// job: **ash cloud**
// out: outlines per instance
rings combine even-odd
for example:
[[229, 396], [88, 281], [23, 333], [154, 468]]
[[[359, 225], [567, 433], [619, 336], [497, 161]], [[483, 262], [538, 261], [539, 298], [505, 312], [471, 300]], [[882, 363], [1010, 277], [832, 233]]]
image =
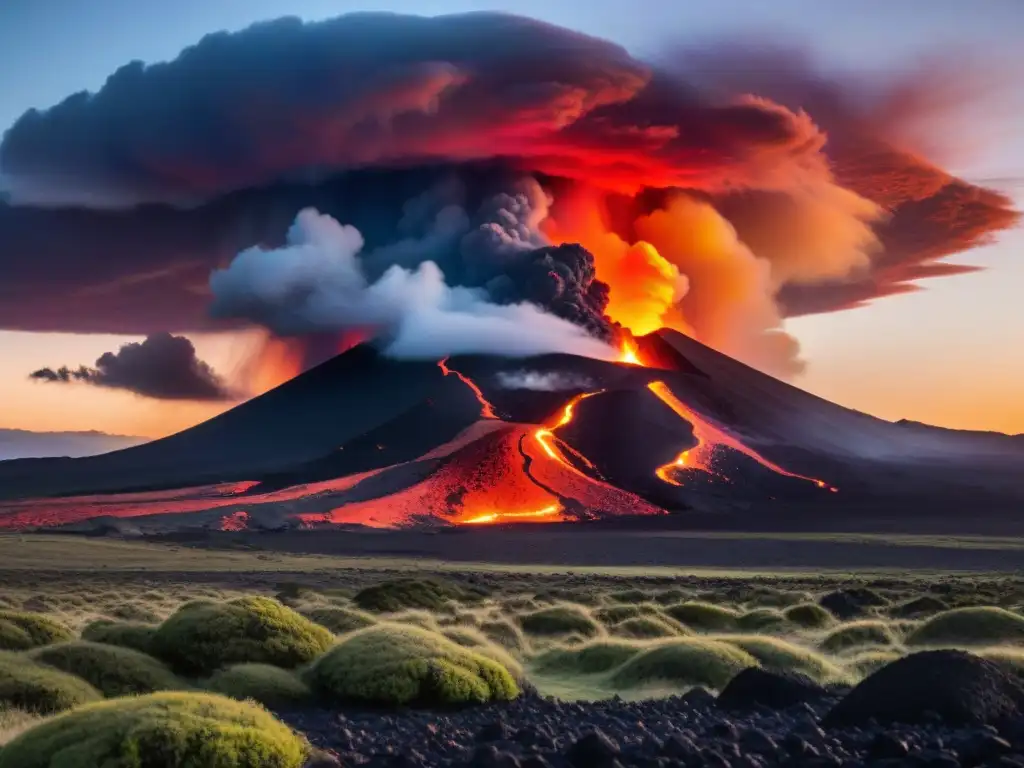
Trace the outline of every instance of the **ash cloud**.
[[[0, 162], [16, 202], [93, 205], [156, 202], [192, 203], [244, 188], [360, 167], [517, 158], [536, 171], [574, 178], [599, 179], [621, 189], [685, 184], [696, 178], [717, 183], [780, 177], [779, 171], [812, 163], [823, 139], [810, 121], [775, 106], [747, 103], [718, 105], [702, 101], [692, 90], [656, 72], [614, 44], [526, 18], [496, 13], [425, 17], [358, 12], [313, 24], [290, 17], [257, 24], [239, 32], [210, 34], [169, 62], [147, 66], [135, 61], [113, 73], [98, 93], [77, 93], [45, 112], [30, 110], [15, 123], [0, 143]], [[744, 160], [760, 151], [772, 156], [772, 164], [750, 164]]]
[[[282, 248], [270, 250], [254, 248], [241, 252], [226, 269], [215, 272], [210, 279], [213, 315], [240, 318], [262, 325], [281, 336], [369, 329], [390, 357], [436, 359], [450, 354], [485, 353], [524, 356], [557, 351], [612, 359], [616, 351], [589, 334], [584, 328], [528, 302], [494, 303], [484, 289], [448, 285], [439, 265], [426, 259], [411, 269], [392, 264], [373, 282], [367, 276], [363, 262], [364, 240], [359, 230], [309, 208], [299, 213]], [[371, 252], [364, 260], [374, 260]]]
[[125, 344], [116, 352], [106, 352], [96, 361], [95, 366], [44, 368], [31, 372], [30, 378], [42, 382], [64, 384], [78, 382], [106, 388], [125, 390], [144, 397], [165, 400], [219, 401], [234, 399], [233, 395], [222, 380], [209, 365], [198, 358], [192, 342], [184, 337], [163, 333], [149, 336], [142, 342]]
[[500, 371], [496, 377], [498, 386], [504, 389], [515, 390], [526, 390], [552, 392], [557, 391], [586, 390], [594, 388], [594, 382], [587, 377], [569, 373], [554, 371], [545, 372], [525, 369], [510, 371]]
[[[936, 61], [888, 75], [823, 74], [808, 56], [793, 50], [753, 45], [722, 41], [699, 50], [677, 51], [672, 57], [674, 68], [724, 98], [754, 91], [792, 109], [805, 109], [828, 136], [827, 152], [836, 181], [848, 194], [840, 203], [866, 211], [862, 202], [849, 198], [850, 193], [884, 211], [867, 232], [856, 228], [848, 217], [834, 217], [835, 206], [822, 206], [822, 200], [762, 191], [748, 191], [717, 196], [715, 203], [754, 251], [787, 273], [796, 260], [807, 277], [780, 281], [780, 301], [787, 316], [853, 309], [878, 298], [919, 290], [918, 280], [973, 272], [977, 268], [944, 261], [948, 257], [992, 242], [998, 233], [1018, 225], [1021, 216], [1007, 195], [960, 180], [927, 159], [927, 155], [956, 155], [959, 132], [950, 127], [964, 120], [965, 104], [981, 98], [987, 84], [1002, 86], [1002, 76], [980, 79], [973, 68]], [[842, 243], [866, 247], [870, 258], [832, 272], [828, 265], [842, 263]]]
[[[285, 19], [207, 36], [169, 63], [124, 66], [96, 93], [76, 94], [50, 109], [25, 113], [0, 141], [0, 175], [9, 189], [0, 211], [0, 328], [39, 331], [148, 333], [229, 327], [254, 321], [248, 310], [209, 316], [211, 271], [223, 269], [246, 249], [281, 250], [297, 213], [310, 207], [356, 228], [364, 241], [358, 260], [367, 287], [377, 285], [392, 266], [416, 276], [433, 262], [445, 279], [416, 277], [503, 308], [528, 303], [606, 340], [618, 308], [657, 307], [656, 316], [764, 369], [784, 373], [799, 369], [798, 349], [780, 326], [786, 316], [844, 309], [916, 288], [919, 279], [968, 271], [946, 257], [986, 242], [1018, 220], [1007, 198], [957, 179], [926, 159], [933, 146], [920, 138], [920, 127], [959, 102], [930, 95], [950, 78], [822, 76], [815, 62], [790, 53], [722, 44], [651, 66], [616, 45], [528, 19], [501, 14], [477, 13], [433, 18], [358, 13], [315, 24]], [[582, 189], [604, 204], [621, 199], [628, 216], [597, 221], [595, 242], [550, 237], [550, 224], [574, 231], [558, 214], [562, 199]], [[684, 198], [709, 207], [715, 216], [675, 211], [714, 227], [712, 243], [692, 232], [693, 254], [680, 248], [685, 239], [651, 224]], [[646, 225], [672, 253], [656, 255], [640, 230]], [[277, 303], [273, 322], [287, 327], [284, 304]], [[601, 250], [625, 254], [610, 267]]]

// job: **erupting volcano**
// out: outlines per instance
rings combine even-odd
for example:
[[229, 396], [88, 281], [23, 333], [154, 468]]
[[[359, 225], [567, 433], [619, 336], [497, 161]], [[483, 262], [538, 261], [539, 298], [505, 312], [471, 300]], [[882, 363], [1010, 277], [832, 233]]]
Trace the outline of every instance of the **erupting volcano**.
[[[679, 57], [679, 63], [642, 61], [616, 44], [507, 13], [424, 17], [360, 13], [310, 24], [287, 18], [203, 39], [171, 62], [118, 69], [96, 95], [78, 94], [46, 111], [27, 112], [0, 141], [5, 200], [0, 200], [0, 257], [19, 264], [0, 287], [0, 329], [150, 334], [94, 361], [25, 371], [41, 387], [100, 387], [171, 401], [243, 402], [202, 424], [142, 446], [88, 459], [0, 464], [0, 526], [58, 525], [130, 517], [138, 527], [439, 526], [580, 521], [743, 510], [757, 515], [769, 504], [836, 504], [896, 495], [944, 499], [981, 486], [1000, 499], [1018, 489], [951, 436], [926, 435], [827, 403], [784, 383], [805, 365], [785, 318], [848, 308], [916, 288], [915, 280], [971, 270], [941, 260], [990, 239], [1019, 219], [1008, 197], [954, 177], [906, 144], [915, 104], [938, 104], [926, 83], [817, 74], [807, 62], [729, 51]], [[263, 333], [264, 344], [235, 382], [220, 377], [181, 333], [217, 325]], [[53, 274], [66, 276], [67, 288], [41, 310], [36, 282], [50, 287]], [[976, 442], [1003, 458], [1005, 443]]]
[[394, 361], [367, 344], [359, 345], [271, 391], [193, 429], [138, 447], [92, 458], [17, 461], [0, 464], [0, 526], [126, 527], [152, 532], [191, 526], [219, 530], [362, 525], [385, 527], [559, 523], [674, 515], [684, 522], [691, 511], [750, 509], [769, 516], [791, 504], [813, 503], [824, 515], [839, 498], [867, 505], [882, 497], [934, 502], [969, 492], [977, 498], [979, 479], [991, 484], [991, 499], [1016, 498], [1020, 453], [954, 436], [945, 441], [829, 404], [724, 356], [679, 333], [662, 331], [626, 342], [615, 361], [553, 354], [521, 358], [469, 355], [426, 361]]

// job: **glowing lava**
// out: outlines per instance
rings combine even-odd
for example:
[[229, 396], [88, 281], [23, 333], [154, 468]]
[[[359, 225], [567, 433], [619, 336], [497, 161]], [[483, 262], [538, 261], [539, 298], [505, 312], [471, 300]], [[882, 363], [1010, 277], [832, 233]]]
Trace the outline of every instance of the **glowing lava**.
[[567, 461], [561, 449], [567, 449], [588, 468], [593, 469], [592, 463], [581, 454], [560, 440], [554, 435], [554, 431], [569, 424], [572, 420], [576, 405], [583, 400], [599, 393], [604, 390], [596, 390], [596, 391], [580, 394], [572, 398], [564, 407], [560, 417], [556, 423], [537, 429], [534, 433], [535, 438], [549, 458], [573, 470], [578, 471], [574, 465]]
[[713, 475], [717, 474], [712, 467], [712, 460], [716, 449], [721, 446], [737, 451], [752, 459], [764, 467], [780, 475], [813, 483], [818, 487], [835, 493], [839, 490], [820, 480], [791, 472], [772, 462], [727, 433], [699, 416], [675, 396], [662, 381], [648, 382], [648, 389], [678, 415], [692, 425], [694, 437], [698, 445], [683, 452], [671, 463], [659, 467], [655, 473], [662, 481], [679, 486], [683, 484], [672, 477], [671, 473], [678, 470], [697, 470]]
[[454, 374], [472, 391], [481, 406], [481, 417], [487, 419], [499, 419], [493, 407], [487, 400], [478, 385], [468, 377], [456, 370], [449, 368], [447, 364], [448, 358], [446, 357], [439, 361], [438, 365], [445, 376]]
[[624, 364], [642, 366], [643, 364], [638, 356], [638, 349], [636, 343], [631, 340], [625, 340], [622, 344], [619, 362]]
[[556, 522], [561, 520], [560, 512], [561, 508], [557, 503], [541, 509], [522, 512], [493, 512], [485, 513], [459, 521], [463, 524], [490, 524], [499, 523], [506, 520], [537, 519], [545, 522]]

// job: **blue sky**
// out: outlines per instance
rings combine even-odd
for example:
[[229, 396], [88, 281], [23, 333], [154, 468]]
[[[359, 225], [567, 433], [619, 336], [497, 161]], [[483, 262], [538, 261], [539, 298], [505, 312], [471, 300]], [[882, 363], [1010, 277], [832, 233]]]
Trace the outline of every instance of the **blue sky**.
[[[133, 59], [165, 61], [209, 31], [238, 29], [255, 21], [287, 14], [315, 20], [354, 10], [387, 10], [428, 14], [481, 10], [511, 10], [614, 40], [641, 57], [655, 55], [674, 44], [740, 37], [806, 46], [830, 65], [861, 70], [909, 65], [927, 56], [958, 57], [990, 69], [994, 79], [1012, 85], [1024, 77], [1020, 32], [1024, 27], [1024, 0], [910, 0], [831, 2], [824, 0], [646, 0], [639, 2], [520, 0], [516, 4], [459, 0], [361, 0], [176, 0], [170, 4], [124, 0], [3, 0], [0, 4], [0, 129], [10, 125], [27, 108], [48, 106], [81, 89], [97, 90], [111, 71]], [[987, 268], [985, 272], [929, 282], [922, 293], [886, 299], [867, 309], [791, 320], [787, 327], [799, 337], [810, 365], [799, 384], [828, 398], [889, 418], [909, 417], [957, 426], [1024, 431], [1024, 404], [1016, 394], [1024, 390], [1024, 311], [1020, 311], [1020, 290], [1024, 283], [1024, 235], [1018, 231], [1005, 235], [999, 244], [959, 258]], [[1024, 89], [1010, 87], [973, 106], [953, 144], [971, 149], [943, 159], [947, 167], [973, 181], [996, 179], [1024, 205], [1024, 131]], [[67, 350], [79, 349], [82, 362], [94, 360], [93, 348], [110, 349], [111, 339], [43, 338], [27, 334], [0, 333], [2, 359], [19, 361], [0, 369], [0, 426], [24, 426], [11, 404], [19, 399], [56, 398], [25, 387], [25, 363], [37, 357], [62, 360]], [[125, 423], [87, 425], [79, 418], [67, 428], [108, 428], [112, 431], [154, 433], [140, 410], [153, 407], [125, 403]], [[228, 356], [222, 341], [199, 341], [200, 351]], [[185, 409], [180, 421], [194, 420], [207, 414]], [[993, 412], [994, 401], [1018, 404]]]

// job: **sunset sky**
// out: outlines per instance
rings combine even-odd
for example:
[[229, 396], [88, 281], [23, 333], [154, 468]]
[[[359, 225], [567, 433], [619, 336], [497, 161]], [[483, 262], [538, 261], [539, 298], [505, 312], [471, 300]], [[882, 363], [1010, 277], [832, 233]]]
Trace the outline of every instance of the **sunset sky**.
[[[513, 5], [449, 0], [334, 1], [322, 0], [178, 0], [173, 3], [141, 3], [128, 0], [8, 0], [0, 4], [0, 132], [30, 108], [46, 109], [78, 90], [98, 90], [110, 74], [128, 61], [163, 62], [211, 31], [241, 29], [256, 21], [291, 14], [313, 21], [356, 10], [387, 10], [428, 15], [476, 10], [508, 10], [618, 42], [641, 60], [657, 59], [668, 51], [719, 39], [755, 39], [810, 51], [825, 68], [882, 72], [920, 66], [921, 62], [960, 60], [976, 74], [972, 88], [949, 87], [932, 110], [926, 132], [930, 160], [967, 181], [1003, 192], [1024, 209], [1024, 88], [1024, 58], [1019, 39], [1024, 23], [1024, 4], [1018, 0], [981, 0], [973, 5], [953, 0], [828, 3], [811, 0], [652, 0], [642, 3], [523, 0]], [[1024, 281], [1024, 232], [1019, 228], [1000, 234], [998, 242], [955, 257], [955, 262], [984, 268], [976, 272], [920, 281], [920, 291], [876, 299], [867, 307], [786, 319], [785, 328], [799, 340], [807, 368], [793, 382], [822, 397], [888, 419], [906, 418], [951, 427], [1024, 433], [1024, 314], [1020, 294]], [[0, 331], [0, 427], [45, 431], [90, 430], [155, 437], [177, 431], [218, 413], [231, 403], [160, 400], [87, 384], [51, 385], [30, 380], [27, 373], [47, 366], [92, 364], [103, 354], [144, 336]], [[232, 382], [260, 343], [260, 331], [189, 335], [199, 358]], [[6, 280], [9, 266], [0, 252], [0, 284]]]

